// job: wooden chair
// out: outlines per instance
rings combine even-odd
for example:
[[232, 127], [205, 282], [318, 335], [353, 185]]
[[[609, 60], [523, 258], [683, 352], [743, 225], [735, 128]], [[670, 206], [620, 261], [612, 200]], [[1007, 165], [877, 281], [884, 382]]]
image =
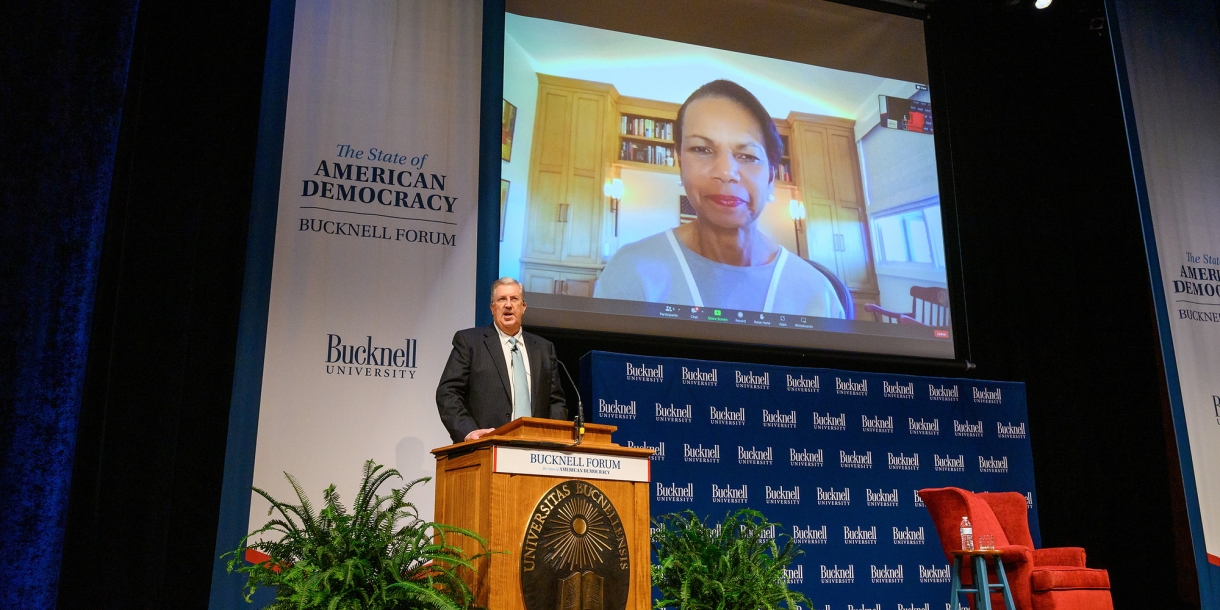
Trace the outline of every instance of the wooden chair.
[[835, 289], [836, 295], [840, 301], [845, 313], [845, 319], [850, 320], [855, 320], [855, 310], [854, 299], [848, 287], [834, 272], [824, 265], [808, 259], [801, 259], [803, 260], [825, 276]]
[[902, 313], [890, 311], [873, 304], [865, 304], [865, 310], [872, 313], [876, 322], [906, 324], [933, 327], [950, 327], [950, 317], [948, 291], [944, 288], [912, 286], [910, 292], [912, 299], [912, 310], [908, 313]]

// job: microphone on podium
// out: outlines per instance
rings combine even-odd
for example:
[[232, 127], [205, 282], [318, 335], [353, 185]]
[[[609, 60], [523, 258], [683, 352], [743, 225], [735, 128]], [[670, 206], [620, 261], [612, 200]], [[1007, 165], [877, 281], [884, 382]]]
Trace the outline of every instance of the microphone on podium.
[[583, 405], [579, 391], [571, 376], [563, 362], [556, 357], [556, 361], [560, 366], [575, 392], [577, 401], [578, 409], [574, 422], [574, 432], [576, 439], [572, 446], [578, 445], [583, 441], [583, 437], [585, 433], [583, 413]]

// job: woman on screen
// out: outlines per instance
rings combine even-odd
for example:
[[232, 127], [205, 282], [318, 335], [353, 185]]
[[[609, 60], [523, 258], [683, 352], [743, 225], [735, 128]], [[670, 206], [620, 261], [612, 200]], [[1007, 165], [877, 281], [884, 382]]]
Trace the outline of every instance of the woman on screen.
[[765, 206], [774, 199], [774, 186], [782, 155], [782, 141], [762, 104], [748, 90], [729, 80], [717, 80], [699, 87], [680, 107], [674, 127], [682, 187], [698, 215], [695, 220], [622, 247], [608, 263], [596, 285], [594, 297], [603, 298], [837, 318], [845, 317], [843, 308], [829, 279], [761, 232], [756, 224]]

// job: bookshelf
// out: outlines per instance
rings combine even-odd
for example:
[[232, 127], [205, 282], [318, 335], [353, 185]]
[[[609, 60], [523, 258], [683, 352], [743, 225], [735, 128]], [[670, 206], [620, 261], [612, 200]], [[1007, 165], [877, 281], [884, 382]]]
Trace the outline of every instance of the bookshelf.
[[623, 96], [618, 99], [616, 110], [618, 115], [617, 154], [615, 163], [616, 167], [678, 174], [677, 149], [673, 138], [674, 124], [680, 105], [653, 100]]
[[783, 150], [783, 155], [781, 158], [781, 165], [780, 172], [776, 179], [779, 184], [786, 185], [793, 185], [792, 174], [792, 162], [790, 146], [790, 136], [784, 132], [788, 130], [786, 125], [781, 126], [777, 124], [777, 126], [780, 130], [780, 134]]
[[653, 166], [660, 168], [676, 168], [676, 150], [673, 138], [674, 120], [667, 116], [658, 116], [620, 110], [619, 125], [619, 144], [618, 161], [649, 169]]
[[[672, 137], [679, 104], [623, 96], [618, 101], [618, 155], [614, 164], [618, 167], [677, 174], [677, 147]], [[776, 182], [781, 186], [795, 187], [790, 146], [790, 130], [787, 120], [776, 120], [775, 124], [783, 142], [784, 155], [781, 159], [781, 170]]]

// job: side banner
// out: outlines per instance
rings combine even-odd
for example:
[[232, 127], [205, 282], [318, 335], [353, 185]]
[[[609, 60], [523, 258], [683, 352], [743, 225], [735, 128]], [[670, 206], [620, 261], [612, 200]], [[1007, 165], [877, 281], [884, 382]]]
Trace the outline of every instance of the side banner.
[[1194, 119], [1200, 108], [1220, 100], [1220, 28], [1214, 3], [1113, 0], [1109, 4], [1117, 60], [1159, 326], [1169, 392], [1200, 582], [1202, 608], [1220, 608], [1220, 470], [1215, 467], [1220, 461], [1220, 216], [1216, 213], [1220, 206], [1220, 122]]
[[[248, 490], [250, 482], [278, 498], [296, 502], [284, 472], [292, 473], [316, 503], [331, 482], [349, 499], [355, 494], [363, 462], [370, 458], [401, 471], [407, 480], [435, 474], [430, 449], [451, 442], [436, 414], [434, 392], [455, 331], [474, 322], [482, 11], [480, 0], [401, 0], [397, 2], [363, 2], [352, 0], [299, 0], [275, 3], [268, 67], [276, 53], [277, 11], [292, 11], [281, 164], [259, 171], [279, 171], [278, 195], [254, 204], [276, 208], [265, 339], [261, 360], [248, 355], [258, 350], [243, 342], [238, 361], [218, 552], [234, 549], [241, 535], [267, 522], [268, 503]], [[236, 607], [240, 601], [228, 580], [213, 586], [213, 607]], [[433, 488], [425, 487], [411, 497], [425, 520], [433, 515]], [[252, 335], [257, 325], [243, 313], [243, 334]], [[247, 274], [266, 274], [253, 255]], [[258, 426], [252, 449], [249, 434], [255, 420]], [[263, 337], [246, 336], [242, 341], [262, 344]], [[242, 385], [261, 366], [262, 376]], [[264, 121], [275, 112], [264, 104]], [[260, 137], [276, 130], [264, 124]]]
[[671, 359], [592, 352], [581, 361], [590, 421], [618, 425], [617, 443], [654, 449], [651, 478], [653, 516], [688, 509], [717, 520], [738, 507], [752, 507], [779, 523], [804, 553], [788, 571], [788, 582], [811, 599], [817, 608], [942, 608], [947, 599], [949, 568], [929, 515], [916, 494], [922, 488], [953, 486], [978, 491], [1017, 491], [1026, 495], [1033, 539], [1041, 547], [1034, 491], [1033, 465], [1023, 384]]

